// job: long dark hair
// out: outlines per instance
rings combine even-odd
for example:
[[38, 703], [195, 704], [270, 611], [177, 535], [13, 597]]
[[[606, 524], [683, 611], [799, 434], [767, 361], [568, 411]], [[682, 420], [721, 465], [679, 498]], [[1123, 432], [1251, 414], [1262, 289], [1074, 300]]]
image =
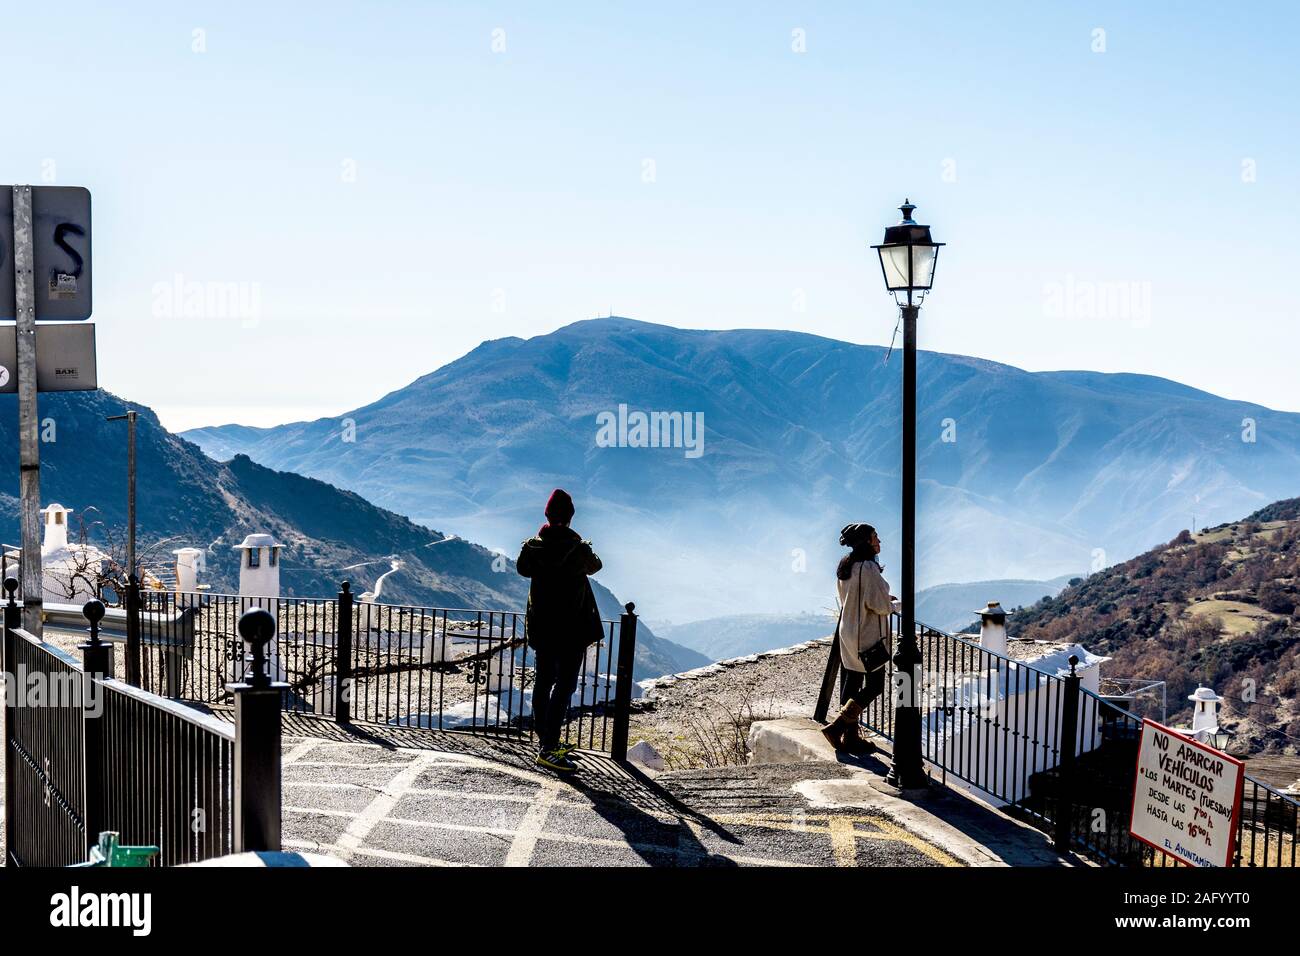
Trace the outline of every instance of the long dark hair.
[[860, 562], [869, 560], [876, 564], [878, 569], [883, 571], [883, 567], [877, 560], [870, 540], [876, 533], [872, 526], [864, 524], [853, 524], [845, 527], [841, 533], [840, 544], [851, 547], [851, 552], [842, 557], [837, 567], [836, 575], [839, 580], [849, 580], [853, 566]]

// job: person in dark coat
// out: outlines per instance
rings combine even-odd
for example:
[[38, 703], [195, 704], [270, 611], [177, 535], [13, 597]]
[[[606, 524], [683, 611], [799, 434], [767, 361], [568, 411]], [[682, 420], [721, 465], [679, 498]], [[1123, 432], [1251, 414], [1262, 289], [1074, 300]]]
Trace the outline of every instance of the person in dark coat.
[[518, 574], [531, 579], [526, 616], [527, 640], [535, 655], [535, 675], [532, 700], [535, 731], [539, 739], [538, 764], [563, 773], [577, 769], [569, 755], [573, 748], [560, 745], [560, 735], [587, 648], [603, 638], [603, 624], [588, 577], [603, 568], [589, 541], [585, 541], [569, 526], [575, 511], [572, 499], [563, 489], [554, 489], [545, 509], [546, 522], [535, 537], [523, 542], [517, 563]]

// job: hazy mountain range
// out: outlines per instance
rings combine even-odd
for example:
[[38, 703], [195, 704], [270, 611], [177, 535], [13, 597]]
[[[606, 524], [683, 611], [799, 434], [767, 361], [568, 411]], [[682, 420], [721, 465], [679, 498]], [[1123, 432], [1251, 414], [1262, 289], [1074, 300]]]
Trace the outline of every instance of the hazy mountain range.
[[[138, 525], [142, 563], [155, 568], [172, 563], [171, 550], [185, 546], [206, 548], [207, 573], [201, 578], [218, 591], [237, 591], [238, 563], [232, 548], [249, 532], [270, 532], [282, 542], [281, 585], [285, 595], [330, 597], [347, 578], [360, 595], [398, 560], [401, 569], [384, 580], [383, 601], [442, 607], [524, 610], [528, 583], [515, 572], [514, 562], [462, 538], [437, 532], [320, 480], [266, 468], [241, 455], [219, 464], [194, 445], [164, 430], [152, 411], [103, 391], [40, 395], [39, 410], [46, 440], [40, 447], [42, 504], [56, 501], [72, 509], [70, 537], [76, 539], [84, 522], [90, 540], [121, 543], [126, 521], [126, 425], [105, 418], [137, 409]], [[636, 676], [645, 678], [705, 664], [702, 655], [659, 639], [649, 627], [639, 629]], [[17, 466], [0, 470], [0, 543], [19, 543]], [[17, 458], [16, 395], [0, 395], [0, 442]], [[603, 614], [612, 619], [622, 611], [619, 600], [596, 579], [592, 579]], [[530, 521], [516, 531], [520, 538], [536, 529]]]
[[1046, 581], [1010, 579], [939, 585], [920, 591], [917, 596], [917, 618], [929, 625], [950, 631], [959, 631], [978, 622], [975, 611], [991, 601], [997, 601], [1008, 611], [1017, 607], [1030, 605], [1046, 597], [1054, 597], [1072, 581], [1082, 576], [1063, 575]]
[[[792, 614], [736, 614], [677, 624], [662, 621], [654, 623], [657, 634], [699, 652], [712, 660], [732, 658], [796, 644], [833, 635], [837, 620], [834, 612]], [[999, 601], [1008, 610], [1057, 595], [1074, 578], [1063, 576], [1049, 581], [1003, 580], [941, 585], [922, 590], [917, 595], [917, 618], [927, 624], [949, 631], [957, 631], [979, 621], [973, 612], [991, 600]]]
[[[896, 583], [899, 483], [899, 355], [886, 360], [886, 350], [796, 332], [757, 330], [699, 331], [613, 318], [574, 323], [546, 336], [497, 339], [369, 405], [339, 416], [263, 429], [229, 425], [185, 433], [218, 460], [242, 453], [265, 465], [325, 479], [397, 512], [512, 553], [553, 486], [565, 486], [579, 502], [575, 524], [606, 559], [606, 581], [652, 617], [683, 620], [741, 613], [824, 611], [832, 607], [838, 528], [849, 520], [875, 523], [885, 541], [886, 578]], [[1080, 371], [1032, 372], [977, 358], [925, 352], [920, 355], [918, 586], [996, 579], [1045, 579], [1091, 572], [1167, 539], [1194, 522], [1224, 521], [1300, 490], [1300, 416], [1221, 398], [1162, 378]], [[680, 412], [686, 425], [703, 416], [703, 447], [637, 447], [634, 414]]]

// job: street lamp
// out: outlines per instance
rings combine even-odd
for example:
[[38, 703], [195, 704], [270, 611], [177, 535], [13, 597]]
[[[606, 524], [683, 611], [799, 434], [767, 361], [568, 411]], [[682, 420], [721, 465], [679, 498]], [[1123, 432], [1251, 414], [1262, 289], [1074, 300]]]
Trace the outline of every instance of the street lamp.
[[921, 656], [916, 637], [915, 602], [916, 399], [916, 350], [917, 320], [921, 302], [932, 286], [939, 248], [944, 244], [933, 242], [929, 226], [917, 224], [911, 217], [916, 207], [907, 200], [900, 207], [902, 221], [885, 229], [884, 243], [871, 247], [877, 250], [886, 286], [900, 306], [904, 329], [904, 348], [902, 402], [903, 434], [902, 493], [902, 586], [901, 605], [902, 627], [894, 648], [895, 682], [894, 740], [893, 761], [885, 783], [900, 789], [925, 788], [928, 784], [921, 755], [921, 716], [917, 698]]

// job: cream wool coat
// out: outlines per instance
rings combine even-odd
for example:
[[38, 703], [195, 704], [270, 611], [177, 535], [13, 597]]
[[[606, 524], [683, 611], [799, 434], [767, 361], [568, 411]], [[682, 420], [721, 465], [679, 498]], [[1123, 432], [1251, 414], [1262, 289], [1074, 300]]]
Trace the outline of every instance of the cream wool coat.
[[889, 587], [875, 562], [867, 560], [853, 564], [851, 576], [846, 580], [837, 579], [837, 591], [842, 614], [839, 626], [839, 641], [841, 664], [845, 669], [861, 673], [865, 672], [861, 657], [871, 647], [888, 636], [888, 616], [891, 610]]

